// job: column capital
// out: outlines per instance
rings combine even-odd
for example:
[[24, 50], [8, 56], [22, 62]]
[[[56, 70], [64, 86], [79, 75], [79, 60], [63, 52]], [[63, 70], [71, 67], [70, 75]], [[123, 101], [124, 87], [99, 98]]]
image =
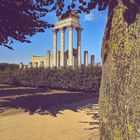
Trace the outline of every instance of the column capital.
[[68, 30], [73, 30], [74, 27], [71, 25], [67, 27], [70, 29]]
[[65, 31], [66, 29], [66, 27], [63, 27], [59, 29], [62, 31]]
[[84, 29], [80, 27], [77, 27], [76, 30], [78, 31], [82, 31]]
[[54, 33], [56, 33], [60, 30], [56, 29], [53, 29], [52, 32]]

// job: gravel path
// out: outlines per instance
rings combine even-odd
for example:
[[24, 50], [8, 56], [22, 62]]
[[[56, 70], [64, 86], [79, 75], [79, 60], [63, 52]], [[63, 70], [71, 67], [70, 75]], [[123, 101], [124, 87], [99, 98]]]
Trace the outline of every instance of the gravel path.
[[0, 85], [0, 140], [99, 140], [99, 132], [98, 127], [99, 129], [98, 111], [99, 107], [98, 106], [98, 97], [93, 94], [83, 93], [78, 92], [62, 91], [58, 90], [48, 91], [46, 89], [42, 89], [26, 87], [16, 87], [5, 85]]

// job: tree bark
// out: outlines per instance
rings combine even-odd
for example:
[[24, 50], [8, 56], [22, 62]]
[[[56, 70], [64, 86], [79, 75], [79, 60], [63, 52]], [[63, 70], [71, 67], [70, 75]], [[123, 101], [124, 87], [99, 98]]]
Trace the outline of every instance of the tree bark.
[[136, 0], [112, 0], [109, 6], [108, 22], [107, 23], [103, 41], [102, 48], [102, 57], [103, 61], [102, 72], [102, 78], [100, 90], [99, 104], [100, 106], [100, 140], [140, 140], [140, 2]]

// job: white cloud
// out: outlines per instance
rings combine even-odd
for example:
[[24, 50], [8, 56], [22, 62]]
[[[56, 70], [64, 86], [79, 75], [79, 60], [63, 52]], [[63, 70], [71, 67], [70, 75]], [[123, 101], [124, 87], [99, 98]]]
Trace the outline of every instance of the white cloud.
[[96, 18], [95, 17], [93, 13], [89, 13], [91, 14], [87, 14], [84, 16], [84, 20], [87, 21], [92, 21]]
[[84, 19], [84, 21], [88, 21], [92, 22], [96, 20], [101, 20], [105, 18], [103, 13], [96, 11], [98, 12], [95, 11], [93, 12], [92, 12], [89, 14], [85, 14]]

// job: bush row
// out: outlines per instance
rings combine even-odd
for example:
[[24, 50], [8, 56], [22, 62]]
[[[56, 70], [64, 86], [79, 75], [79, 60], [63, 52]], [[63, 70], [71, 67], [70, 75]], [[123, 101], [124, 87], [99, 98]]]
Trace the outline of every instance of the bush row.
[[50, 89], [62, 89], [79, 91], [83, 91], [94, 92], [98, 93], [99, 91], [100, 84], [101, 78], [101, 67], [99, 66], [93, 66], [95, 67], [91, 67], [73, 68], [64, 68], [56, 69], [58, 68], [47, 69], [39, 68], [33, 69], [13, 70], [15, 71], [10, 70], [0, 71], [0, 83], [11, 84], [22, 86], [42, 87], [44, 87]]

